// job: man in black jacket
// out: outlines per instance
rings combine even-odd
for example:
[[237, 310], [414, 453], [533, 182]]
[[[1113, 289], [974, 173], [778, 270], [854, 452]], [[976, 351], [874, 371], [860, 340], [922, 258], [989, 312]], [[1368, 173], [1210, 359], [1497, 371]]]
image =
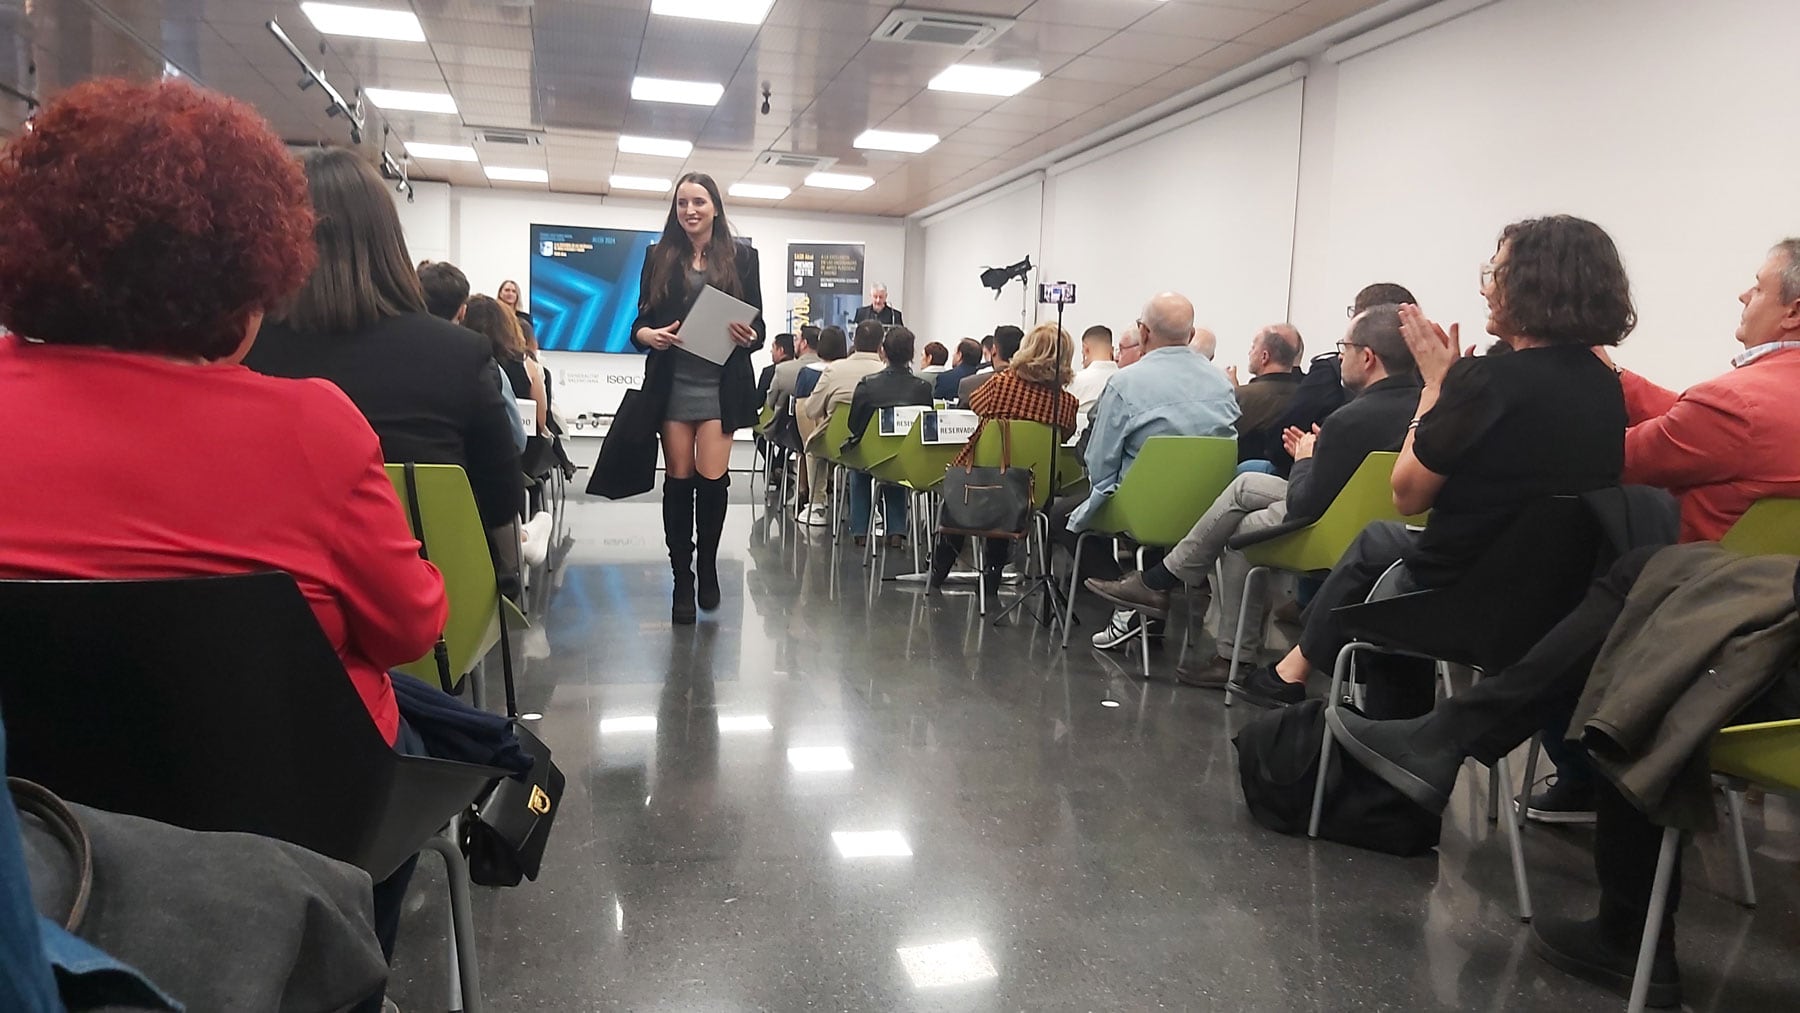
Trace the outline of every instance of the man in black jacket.
[[[1227, 682], [1243, 583], [1250, 566], [1241, 553], [1226, 551], [1226, 543], [1235, 535], [1319, 518], [1370, 452], [1398, 450], [1418, 404], [1419, 384], [1400, 325], [1398, 306], [1382, 305], [1357, 314], [1339, 345], [1344, 385], [1355, 398], [1308, 434], [1291, 429], [1284, 438], [1295, 461], [1289, 480], [1255, 472], [1239, 475], [1180, 543], [1158, 565], [1115, 581], [1087, 580], [1088, 588], [1119, 607], [1160, 619], [1167, 615], [1171, 590], [1183, 583], [1198, 585], [1211, 574], [1215, 562], [1223, 560], [1223, 586], [1214, 590], [1219, 610], [1218, 661], [1197, 670], [1180, 670], [1177, 677], [1188, 684], [1220, 688]], [[1241, 653], [1252, 658], [1261, 646], [1263, 602], [1251, 601], [1247, 610]]]
[[[851, 436], [844, 446], [851, 446], [858, 442], [878, 409], [902, 406], [930, 406], [934, 397], [931, 381], [911, 373], [916, 341], [911, 331], [903, 327], [890, 327], [882, 338], [881, 351], [886, 367], [859, 380], [853, 391], [848, 422]], [[857, 473], [851, 480], [851, 530], [861, 544], [869, 529], [872, 497], [872, 480], [867, 474]], [[899, 547], [900, 532], [905, 530], [906, 493], [897, 486], [885, 486], [883, 490], [887, 534], [892, 547]]]

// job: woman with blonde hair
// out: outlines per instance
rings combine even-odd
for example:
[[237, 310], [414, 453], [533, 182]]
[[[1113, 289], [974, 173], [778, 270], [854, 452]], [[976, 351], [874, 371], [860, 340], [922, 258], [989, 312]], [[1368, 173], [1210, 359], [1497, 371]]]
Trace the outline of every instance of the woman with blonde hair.
[[[990, 420], [1026, 420], [1050, 426], [1065, 434], [1075, 431], [1078, 400], [1064, 389], [1072, 377], [1073, 342], [1067, 332], [1053, 324], [1041, 324], [1026, 335], [1006, 369], [974, 391], [969, 404], [982, 421], [952, 466], [968, 465], [982, 431]], [[949, 574], [962, 547], [962, 537], [943, 534], [934, 549], [928, 586], [934, 589], [941, 586]], [[1010, 557], [1011, 540], [989, 538], [984, 559], [988, 586], [998, 588], [1001, 570]]]

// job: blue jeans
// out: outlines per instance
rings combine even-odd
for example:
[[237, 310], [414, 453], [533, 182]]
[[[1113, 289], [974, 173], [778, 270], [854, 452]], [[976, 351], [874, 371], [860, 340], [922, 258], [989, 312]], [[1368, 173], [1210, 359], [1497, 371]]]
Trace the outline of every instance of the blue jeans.
[[[857, 472], [852, 475], [850, 483], [850, 530], [853, 535], [865, 535], [869, 532], [872, 512], [872, 478], [865, 473]], [[905, 533], [906, 528], [907, 505], [905, 490], [898, 486], [884, 484], [882, 491], [887, 534], [892, 535]]]
[[1235, 474], [1256, 473], [1275, 475], [1280, 475], [1274, 464], [1266, 460], [1250, 460], [1238, 463]]

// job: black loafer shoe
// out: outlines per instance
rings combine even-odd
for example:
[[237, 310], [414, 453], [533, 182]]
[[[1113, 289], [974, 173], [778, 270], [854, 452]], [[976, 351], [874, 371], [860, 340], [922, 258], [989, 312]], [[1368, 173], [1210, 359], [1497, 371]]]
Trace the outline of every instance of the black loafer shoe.
[[1286, 682], [1279, 677], [1273, 665], [1263, 665], [1250, 670], [1240, 682], [1230, 685], [1228, 691], [1254, 705], [1265, 708], [1283, 707], [1302, 702], [1305, 698], [1305, 688], [1303, 684]]
[[[1556, 917], [1538, 916], [1532, 922], [1532, 945], [1537, 954], [1554, 966], [1572, 975], [1601, 986], [1622, 997], [1629, 997], [1635, 974], [1638, 944], [1634, 942], [1609, 938], [1597, 920], [1580, 921]], [[1681, 988], [1672, 939], [1666, 931], [1660, 941], [1652, 969], [1646, 1005], [1653, 1008], [1675, 1007], [1681, 1003]]]
[[1418, 748], [1413, 734], [1430, 716], [1401, 720], [1376, 721], [1342, 708], [1327, 708], [1326, 719], [1334, 737], [1358, 762], [1422, 807], [1433, 813], [1441, 813], [1447, 804], [1461, 766], [1461, 756], [1450, 750], [1436, 751]]

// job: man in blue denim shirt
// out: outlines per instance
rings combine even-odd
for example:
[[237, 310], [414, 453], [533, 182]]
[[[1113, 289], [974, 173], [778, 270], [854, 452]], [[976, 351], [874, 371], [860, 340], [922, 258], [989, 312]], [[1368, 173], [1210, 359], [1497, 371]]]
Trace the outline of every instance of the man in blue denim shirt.
[[[1240, 414], [1234, 386], [1220, 369], [1187, 346], [1195, 333], [1193, 305], [1185, 296], [1169, 291], [1150, 299], [1135, 327], [1145, 350], [1142, 358], [1112, 376], [1096, 405], [1085, 461], [1092, 492], [1084, 501], [1063, 501], [1053, 512], [1068, 518], [1057, 539], [1073, 552], [1076, 535], [1120, 484], [1146, 440], [1157, 435], [1236, 437], [1234, 426]], [[1103, 579], [1117, 579], [1118, 566], [1105, 548], [1078, 562], [1083, 573]], [[1101, 630], [1094, 642], [1119, 639], [1126, 631]], [[1058, 530], [1057, 517], [1052, 517], [1052, 530]], [[1125, 612], [1127, 623], [1136, 614]]]

